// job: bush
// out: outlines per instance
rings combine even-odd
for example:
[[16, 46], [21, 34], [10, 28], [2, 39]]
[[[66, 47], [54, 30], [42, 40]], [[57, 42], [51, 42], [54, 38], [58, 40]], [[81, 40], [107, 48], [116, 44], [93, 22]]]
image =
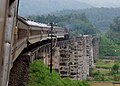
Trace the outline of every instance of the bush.
[[29, 73], [29, 80], [27, 86], [90, 86], [90, 84], [86, 81], [79, 81], [71, 80], [68, 78], [61, 78], [57, 72], [53, 70], [52, 74], [50, 74], [49, 69], [48, 67], [44, 65], [42, 61], [38, 60], [36, 61], [35, 62], [30, 64]]

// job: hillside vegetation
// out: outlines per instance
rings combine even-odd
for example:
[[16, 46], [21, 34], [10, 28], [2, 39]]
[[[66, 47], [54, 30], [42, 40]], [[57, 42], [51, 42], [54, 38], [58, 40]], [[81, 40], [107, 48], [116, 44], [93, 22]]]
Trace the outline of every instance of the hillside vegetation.
[[100, 51], [99, 54], [100, 52], [100, 57], [103, 58], [105, 56], [120, 56], [120, 45], [116, 44], [117, 43], [112, 40], [108, 38], [103, 34], [102, 34], [100, 38], [100, 49], [99, 47]]
[[53, 70], [52, 74], [50, 74], [49, 68], [45, 65], [44, 65], [42, 61], [39, 60], [35, 61], [36, 62], [30, 64], [29, 73], [29, 80], [27, 86], [90, 86], [88, 82], [86, 81], [77, 81], [71, 80], [68, 78], [61, 78], [59, 74], [55, 71]]
[[108, 30], [110, 25], [111, 24], [113, 19], [118, 16], [120, 16], [120, 8], [107, 8], [101, 7], [103, 8], [90, 8], [82, 10], [73, 10], [61, 11], [53, 13], [55, 15], [59, 16], [60, 15], [64, 15], [72, 13], [76, 13], [77, 14], [81, 13], [85, 13], [87, 18], [88, 18], [90, 22], [100, 30], [103, 31], [103, 32]]
[[[87, 19], [98, 29], [101, 31], [105, 32], [109, 30], [109, 27], [112, 22], [112, 21], [115, 17], [120, 16], [120, 8], [107, 8], [101, 7], [103, 8], [91, 8], [80, 10], [66, 10], [54, 12], [49, 14], [52, 15], [54, 15], [58, 17], [67, 15], [74, 14], [78, 15], [84, 13], [85, 14]], [[37, 13], [33, 15], [40, 15], [36, 12]], [[43, 17], [45, 16], [40, 16]]]
[[114, 18], [114, 19], [110, 26], [110, 30], [106, 33], [108, 38], [109, 38], [114, 41], [118, 44], [120, 45], [120, 17], [118, 17]]
[[100, 55], [103, 56], [120, 56], [120, 17], [118, 17], [114, 18], [114, 19], [109, 28], [110, 28], [106, 33], [101, 35], [100, 44]]

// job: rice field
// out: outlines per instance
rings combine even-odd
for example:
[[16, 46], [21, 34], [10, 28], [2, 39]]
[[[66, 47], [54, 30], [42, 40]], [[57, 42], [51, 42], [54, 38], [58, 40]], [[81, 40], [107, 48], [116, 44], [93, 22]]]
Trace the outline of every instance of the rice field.
[[120, 86], [120, 84], [114, 84], [111, 82], [91, 82], [91, 86]]
[[[111, 71], [113, 65], [115, 64], [119, 64], [120, 67], [120, 61], [120, 60], [111, 60], [101, 59], [97, 61], [94, 68], [93, 67], [92, 74], [94, 75], [92, 75], [94, 79], [94, 81], [98, 81], [113, 82], [118, 81], [119, 83], [120, 79], [120, 68], [119, 69], [119, 73], [115, 74], [112, 73], [112, 69]], [[95, 84], [91, 86], [120, 86], [120, 84], [113, 85], [112, 83], [93, 83]], [[101, 85], [102, 84], [104, 85]]]

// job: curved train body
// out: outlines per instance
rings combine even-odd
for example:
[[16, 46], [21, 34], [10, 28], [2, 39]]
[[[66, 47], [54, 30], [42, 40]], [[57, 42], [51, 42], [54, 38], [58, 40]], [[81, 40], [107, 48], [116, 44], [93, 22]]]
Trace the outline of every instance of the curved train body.
[[[19, 16], [18, 15], [18, 6], [19, 0], [1, 0], [0, 3], [0, 37], [0, 86], [6, 86], [8, 85], [10, 69], [12, 68], [13, 64], [16, 59], [25, 48], [29, 46], [28, 45], [32, 44], [45, 40], [50, 39], [51, 28], [52, 27], [45, 24], [37, 23], [26, 19]], [[56, 26], [53, 26], [53, 33], [56, 38], [68, 38], [69, 36], [69, 35], [64, 28]]]
[[[51, 32], [51, 26], [49, 26], [45, 24], [39, 23], [25, 19], [19, 16], [18, 18], [17, 16], [17, 22], [16, 26], [17, 24], [16, 29], [15, 27], [13, 31], [14, 35], [14, 40], [12, 48], [12, 55], [13, 53], [12, 57], [14, 62], [15, 60], [23, 50], [23, 49], [27, 47], [27, 45], [36, 43], [44, 40], [51, 39], [51, 38], [50, 34], [51, 36], [50, 30]], [[69, 36], [68, 32], [64, 28], [56, 26], [53, 26], [53, 30], [52, 34], [57, 38], [68, 38]]]

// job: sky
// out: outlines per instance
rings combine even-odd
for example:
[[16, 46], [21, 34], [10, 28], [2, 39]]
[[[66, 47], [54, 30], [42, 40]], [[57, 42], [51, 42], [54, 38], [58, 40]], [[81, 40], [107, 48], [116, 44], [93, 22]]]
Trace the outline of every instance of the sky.
[[96, 7], [120, 7], [120, 0], [75, 0], [77, 1], [84, 2]]

